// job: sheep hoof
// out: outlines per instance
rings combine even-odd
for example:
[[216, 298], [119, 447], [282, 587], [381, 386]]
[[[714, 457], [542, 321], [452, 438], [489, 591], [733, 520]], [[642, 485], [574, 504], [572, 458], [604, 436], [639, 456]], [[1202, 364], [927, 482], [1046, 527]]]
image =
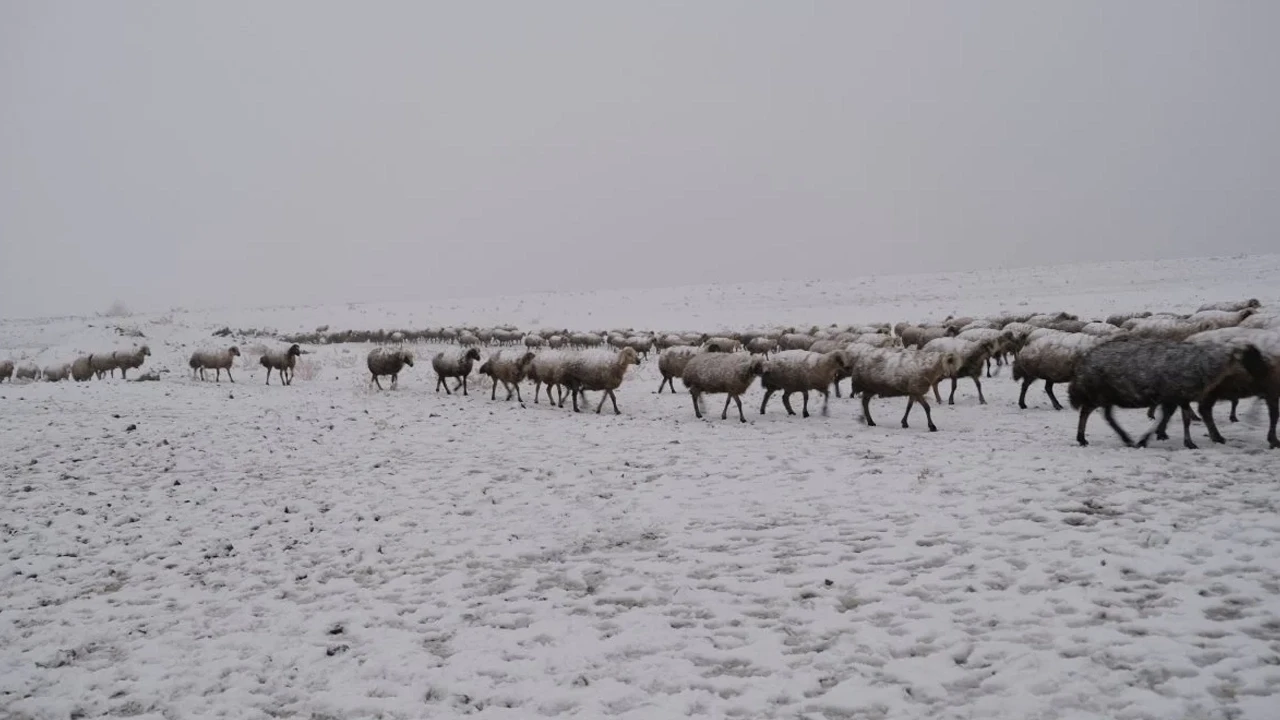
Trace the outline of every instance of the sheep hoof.
[[1156, 433], [1156, 439], [1162, 441], [1167, 441], [1170, 437], [1165, 433]]
[[1089, 444], [1087, 440], [1083, 438], [1078, 438], [1077, 441], [1079, 445], [1083, 447], [1087, 447]]
[[811, 417], [807, 410], [802, 413], [802, 417], [805, 418]]
[[1187, 439], [1184, 443], [1185, 448], [1193, 450], [1198, 449], [1198, 446], [1193, 442]]
[[929, 426], [929, 431], [932, 432], [936, 432], [939, 430], [938, 429], [935, 425], [931, 424]]
[[901, 424], [902, 428], [907, 429], [909, 429], [909, 425], [908, 422], [904, 421]]
[[1220, 444], [1225, 444], [1225, 438], [1220, 435], [1211, 435], [1210, 438], [1212, 442]]
[[1024, 403], [1019, 402], [1019, 408], [1022, 410], [1026, 410], [1028, 406]]

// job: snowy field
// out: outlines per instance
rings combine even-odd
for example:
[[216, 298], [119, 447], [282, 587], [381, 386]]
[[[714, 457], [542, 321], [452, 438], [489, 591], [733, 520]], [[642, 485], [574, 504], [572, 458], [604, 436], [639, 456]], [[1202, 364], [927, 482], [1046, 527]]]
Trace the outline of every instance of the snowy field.
[[[928, 433], [918, 409], [908, 431], [897, 426], [905, 399], [873, 401], [879, 428], [862, 425], [854, 401], [832, 398], [829, 416], [787, 417], [776, 400], [761, 417], [758, 386], [747, 397], [749, 424], [730, 420], [695, 420], [688, 395], [657, 394], [656, 362], [636, 368], [618, 393], [622, 416], [571, 413], [541, 404], [490, 401], [487, 383], [475, 380], [470, 396], [435, 394], [425, 345], [395, 392], [371, 390], [364, 369], [365, 345], [310, 347], [291, 387], [266, 386], [249, 338], [233, 384], [192, 381], [184, 359], [220, 326], [307, 330], [463, 324], [711, 330], [765, 324], [916, 320], [1021, 309], [1066, 310], [1089, 316], [1124, 310], [1191, 310], [1204, 301], [1252, 297], [1280, 305], [1280, 255], [868, 279], [493, 298], [446, 303], [175, 311], [118, 321], [145, 333], [153, 354], [146, 366], [171, 370], [158, 382], [0, 384], [0, 718], [539, 718], [951, 718], [1272, 719], [1280, 717], [1280, 451], [1266, 451], [1264, 411], [1246, 400], [1237, 424], [1220, 423], [1229, 444], [1185, 451], [1178, 434], [1145, 450], [1125, 449], [1098, 416], [1085, 449], [1074, 444], [1074, 412], [1054, 412], [1037, 384], [1025, 412], [1016, 409], [1017, 385], [1005, 374], [986, 382], [987, 407], [962, 383], [955, 406], [935, 409], [939, 433]], [[0, 358], [68, 361], [79, 352], [130, 345], [105, 317], [0, 321]], [[1147, 422], [1142, 412], [1119, 412], [1121, 424], [1139, 432]]]

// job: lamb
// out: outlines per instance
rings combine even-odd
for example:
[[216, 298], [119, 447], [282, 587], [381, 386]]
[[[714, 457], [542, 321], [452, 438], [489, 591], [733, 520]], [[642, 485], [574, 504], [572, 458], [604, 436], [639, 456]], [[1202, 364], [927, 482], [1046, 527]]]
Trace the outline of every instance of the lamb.
[[802, 417], [806, 418], [810, 416], [807, 408], [810, 391], [816, 391], [824, 396], [823, 414], [826, 414], [830, 396], [829, 389], [840, 375], [851, 371], [853, 362], [850, 352], [838, 349], [825, 353], [802, 350], [781, 351], [766, 362], [761, 374], [761, 383], [765, 391], [760, 412], [765, 415], [768, 401], [774, 392], [782, 391], [782, 404], [790, 416], [795, 414], [789, 401], [790, 395], [795, 392], [802, 393], [803, 400]]
[[1207, 311], [1222, 311], [1233, 312], [1253, 308], [1255, 309], [1261, 307], [1260, 301], [1256, 297], [1241, 301], [1233, 301], [1210, 303], [1203, 305], [1197, 309], [1197, 313]]
[[67, 379], [70, 375], [71, 368], [70, 364], [60, 364], [47, 366], [43, 371], [43, 379], [49, 382], [58, 382]]
[[662, 393], [664, 386], [669, 386], [673, 395], [675, 391], [673, 379], [681, 377], [684, 370], [691, 358], [703, 352], [700, 347], [681, 345], [671, 347], [661, 352], [658, 359], [658, 368], [662, 378], [659, 388], [658, 393]]
[[73, 381], [80, 382], [91, 380], [93, 376], [92, 361], [93, 355], [86, 355], [78, 358], [71, 363], [71, 374]]
[[507, 392], [506, 400], [511, 400], [513, 391], [518, 401], [523, 404], [519, 386], [520, 382], [526, 377], [530, 366], [537, 356], [532, 352], [527, 351], [523, 353], [509, 350], [500, 350], [493, 354], [480, 366], [479, 373], [491, 377], [492, 383], [491, 400], [496, 400], [496, 389], [500, 381]]
[[[970, 377], [974, 382], [978, 392], [980, 404], [986, 405], [980, 379], [984, 365], [993, 352], [992, 344], [987, 341], [975, 341], [958, 338], [945, 337], [932, 340], [921, 349], [927, 352], [947, 352], [957, 354], [961, 359], [960, 367], [951, 375], [951, 389], [948, 404], [953, 405], [959, 377]], [[936, 384], [934, 388], [935, 398], [940, 404], [941, 400]]]
[[1044, 381], [1045, 390], [1055, 410], [1061, 410], [1062, 406], [1053, 392], [1054, 383], [1068, 383], [1073, 378], [1077, 364], [1084, 354], [1102, 342], [1105, 338], [1083, 333], [1060, 333], [1043, 337], [1028, 343], [1017, 356], [1012, 367], [1013, 379], [1022, 383], [1018, 406], [1023, 410], [1027, 409], [1025, 398], [1028, 388], [1038, 379]]
[[299, 345], [293, 344], [284, 351], [276, 350], [268, 350], [260, 359], [260, 364], [267, 369], [266, 384], [270, 385], [270, 378], [272, 369], [276, 370], [283, 385], [291, 385], [297, 358], [302, 354]]
[[[1268, 445], [1273, 449], [1280, 448], [1280, 441], [1277, 437], [1277, 422], [1280, 418], [1280, 332], [1242, 328], [1226, 328], [1196, 334], [1187, 339], [1187, 343], [1218, 344], [1236, 348], [1255, 347], [1262, 353], [1269, 369], [1265, 382], [1259, 383], [1247, 374], [1236, 374], [1228, 381], [1222, 384], [1200, 408], [1202, 417], [1210, 415], [1214, 403], [1219, 400], [1231, 400], [1230, 422], [1237, 422], [1236, 410], [1239, 400], [1248, 397], [1261, 396], [1269, 409]], [[1217, 443], [1223, 440], [1213, 438]]]
[[566, 361], [563, 383], [571, 392], [574, 412], [579, 412], [577, 397], [582, 393], [585, 401], [585, 391], [592, 390], [604, 392], [596, 411], [598, 415], [601, 412], [605, 399], [610, 399], [616, 414], [620, 414], [614, 392], [620, 385], [623, 380], [628, 366], [639, 364], [638, 354], [633, 348], [627, 347], [616, 353], [606, 351], [586, 352], [572, 356]]
[[747, 391], [756, 377], [762, 374], [765, 363], [763, 358], [749, 354], [698, 353], [689, 358], [683, 369], [682, 382], [689, 391], [694, 405], [696, 418], [702, 419], [701, 399], [704, 394], [726, 393], [727, 397], [721, 420], [726, 420], [730, 401], [736, 402], [741, 422], [747, 423], [740, 396]]
[[0, 361], [0, 382], [2, 382], [6, 379], [9, 379], [11, 383], [15, 367], [14, 363], [10, 360]]
[[141, 367], [147, 357], [151, 355], [151, 351], [146, 344], [131, 351], [118, 351], [110, 354], [116, 367], [120, 369], [122, 375], [122, 379], [127, 379], [127, 371]]
[[205, 380], [205, 369], [213, 369], [217, 372], [215, 382], [220, 382], [220, 376], [223, 369], [227, 372], [229, 380], [234, 383], [231, 371], [235, 358], [241, 355], [238, 347], [232, 346], [222, 350], [197, 350], [190, 356], [189, 365], [193, 371], [193, 375], [198, 371], [201, 380]]
[[777, 349], [778, 343], [774, 338], [766, 336], [759, 336], [750, 339], [746, 344], [746, 348], [751, 354], [764, 355], [766, 356]]
[[903, 428], [909, 428], [908, 419], [912, 408], [917, 402], [924, 408], [930, 432], [936, 432], [937, 428], [931, 419], [931, 409], [926, 399], [926, 392], [942, 379], [956, 373], [961, 365], [961, 358], [953, 352], [927, 352], [919, 350], [867, 348], [859, 351], [853, 358], [852, 392], [862, 392], [863, 420], [869, 426], [876, 426], [869, 412], [869, 402], [874, 397], [909, 397], [907, 408], [901, 422]]
[[465, 348], [450, 348], [436, 354], [432, 360], [433, 369], [437, 375], [436, 393], [443, 386], [447, 394], [452, 394], [446, 382], [447, 378], [459, 378], [453, 389], [462, 388], [465, 397], [467, 393], [467, 379], [473, 368], [473, 363], [481, 359], [479, 350], [474, 347]]
[[[1089, 417], [1095, 409], [1101, 408], [1108, 423], [1126, 445], [1144, 447], [1153, 433], [1160, 439], [1166, 439], [1162, 429], [1175, 409], [1181, 408], [1184, 428], [1184, 446], [1192, 450], [1196, 447], [1191, 438], [1191, 402], [1205, 403], [1242, 369], [1260, 385], [1266, 381], [1268, 367], [1258, 349], [1252, 345], [1237, 347], [1214, 343], [1199, 344], [1160, 339], [1123, 336], [1100, 343], [1081, 358], [1069, 388], [1069, 403], [1080, 411], [1077, 434], [1078, 444], [1088, 446], [1085, 433]], [[1135, 443], [1113, 418], [1113, 408], [1145, 408], [1154, 405], [1160, 406], [1162, 415]], [[1221, 437], [1210, 414], [1204, 414], [1203, 419], [1212, 439], [1218, 442]]]
[[13, 376], [15, 380], [19, 379], [26, 380], [37, 380], [40, 376], [40, 369], [33, 363], [25, 362], [17, 366]]
[[414, 367], [414, 355], [410, 350], [399, 348], [375, 347], [369, 353], [367, 357], [367, 367], [371, 374], [372, 380], [378, 388], [383, 390], [378, 377], [386, 375], [391, 377], [390, 388], [396, 388], [399, 373], [405, 366]]

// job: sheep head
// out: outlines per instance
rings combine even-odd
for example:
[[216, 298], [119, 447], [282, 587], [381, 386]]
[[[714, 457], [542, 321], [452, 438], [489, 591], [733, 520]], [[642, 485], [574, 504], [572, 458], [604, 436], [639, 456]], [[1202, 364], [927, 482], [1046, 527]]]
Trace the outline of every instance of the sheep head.
[[287, 351], [286, 356], [301, 356], [301, 351], [300, 346], [297, 344], [292, 344]]
[[241, 353], [237, 346], [231, 346], [228, 351], [231, 356], [235, 356], [237, 357], [241, 355]]
[[148, 345], [144, 345], [140, 347], [140, 352], [142, 356], [150, 356], [151, 352]]
[[633, 347], [624, 347], [619, 353], [619, 359], [622, 361], [623, 365], [639, 365], [640, 363], [638, 354]]
[[522, 371], [526, 370], [533, 362], [536, 358], [536, 354], [532, 352], [527, 352], [521, 356], [517, 363], [517, 367]]
[[410, 367], [414, 367], [414, 356], [412, 352], [407, 350], [401, 350], [400, 353], [400, 357], [403, 362]]
[[475, 361], [479, 361], [481, 358], [479, 350], [473, 347], [466, 352], [464, 356], [464, 360], [469, 359]]

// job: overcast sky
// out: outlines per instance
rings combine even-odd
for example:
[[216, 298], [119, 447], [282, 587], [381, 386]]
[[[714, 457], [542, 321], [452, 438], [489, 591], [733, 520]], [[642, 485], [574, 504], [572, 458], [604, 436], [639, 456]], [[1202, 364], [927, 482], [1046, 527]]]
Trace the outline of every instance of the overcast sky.
[[547, 290], [860, 275], [1075, 261], [1280, 251], [1280, 41], [1280, 3], [1265, 0], [984, 2], [556, 2], [81, 2], [0, 0], [0, 316], [99, 312], [118, 299], [137, 310], [203, 306], [425, 299]]

